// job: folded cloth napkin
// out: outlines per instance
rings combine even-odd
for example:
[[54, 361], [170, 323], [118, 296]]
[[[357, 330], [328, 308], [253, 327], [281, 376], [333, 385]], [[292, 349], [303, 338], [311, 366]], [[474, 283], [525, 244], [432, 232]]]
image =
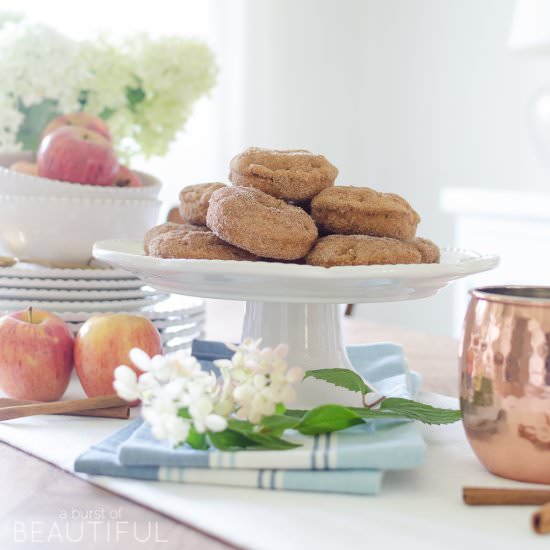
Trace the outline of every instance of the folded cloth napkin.
[[203, 468], [152, 466], [154, 465], [127, 466], [120, 463], [117, 456], [118, 447], [141, 425], [141, 420], [137, 420], [93, 447], [78, 458], [75, 464], [75, 471], [82, 473], [147, 480], [165, 481], [192, 484], [204, 484], [226, 486], [256, 488], [268, 490], [287, 490], [375, 495], [379, 493], [383, 475], [382, 470], [362, 470], [316, 471], [268, 469], [244, 470], [214, 470]]
[[[377, 420], [336, 433], [310, 437], [295, 433], [284, 434], [288, 439], [302, 444], [302, 447], [285, 451], [255, 451], [221, 452], [216, 450], [198, 451], [184, 446], [174, 449], [166, 442], [160, 442], [154, 439], [147, 425], [138, 420], [93, 447], [77, 459], [74, 470], [85, 473], [192, 483], [205, 483], [273, 489], [374, 494], [379, 492], [383, 471], [415, 468], [424, 462], [426, 446], [415, 423], [391, 420]], [[421, 384], [419, 374], [409, 372], [400, 345], [382, 343], [348, 347], [348, 355], [355, 369], [381, 393], [388, 396], [415, 397]], [[206, 368], [211, 368], [213, 359], [230, 357], [231, 353], [223, 344], [215, 342], [195, 341], [192, 352]]]

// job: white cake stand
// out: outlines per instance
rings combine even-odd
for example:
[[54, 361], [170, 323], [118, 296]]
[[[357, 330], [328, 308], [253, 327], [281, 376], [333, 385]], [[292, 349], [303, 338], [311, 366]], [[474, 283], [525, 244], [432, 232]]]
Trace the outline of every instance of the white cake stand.
[[[167, 260], [144, 256], [142, 242], [125, 240], [109, 240], [96, 243], [93, 250], [94, 257], [131, 272], [159, 290], [197, 297], [247, 301], [242, 337], [262, 338], [263, 344], [273, 346], [283, 342], [290, 346], [289, 364], [307, 369], [332, 368], [352, 368], [344, 348], [341, 332], [339, 304], [380, 302], [418, 299], [434, 295], [453, 280], [494, 268], [498, 263], [498, 257], [457, 249], [443, 249], [441, 264], [363, 266], [326, 268], [304, 265], [264, 262], [201, 260]], [[307, 408], [328, 402], [361, 406], [359, 395], [314, 379], [306, 379], [298, 390], [296, 407]]]

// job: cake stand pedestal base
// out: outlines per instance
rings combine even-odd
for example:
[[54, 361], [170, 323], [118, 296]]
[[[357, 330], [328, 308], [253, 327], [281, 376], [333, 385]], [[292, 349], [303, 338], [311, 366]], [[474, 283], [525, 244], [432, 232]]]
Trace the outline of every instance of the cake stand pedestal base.
[[[334, 304], [308, 304], [247, 301], [242, 335], [243, 339], [248, 337], [256, 339], [261, 338], [263, 346], [274, 347], [281, 343], [288, 344], [290, 352], [287, 359], [290, 366], [298, 366], [306, 370], [329, 368], [353, 369], [345, 351], [341, 329], [341, 306]], [[292, 408], [309, 408], [328, 403], [335, 403], [358, 407], [362, 405], [360, 395], [319, 380], [308, 378], [297, 388], [297, 399]]]

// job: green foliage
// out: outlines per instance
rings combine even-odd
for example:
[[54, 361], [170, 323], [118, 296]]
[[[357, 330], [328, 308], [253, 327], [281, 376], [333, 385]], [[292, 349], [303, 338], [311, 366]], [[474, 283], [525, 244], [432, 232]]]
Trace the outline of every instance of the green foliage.
[[23, 121], [17, 133], [17, 142], [21, 143], [24, 150], [34, 151], [38, 148], [41, 130], [48, 124], [48, 122], [60, 114], [58, 107], [57, 102], [49, 99], [45, 99], [41, 103], [26, 107], [21, 103], [19, 103], [19, 109], [24, 116]]
[[306, 372], [304, 378], [308, 378], [309, 377], [323, 380], [336, 386], [342, 387], [353, 392], [360, 392], [364, 398], [367, 393], [372, 392], [372, 389], [367, 386], [360, 375], [351, 370], [337, 368], [332, 369], [328, 369], [310, 370]]
[[196, 431], [194, 427], [192, 426], [187, 437], [186, 442], [193, 448], [199, 450], [207, 450], [209, 447], [205, 433], [200, 434]]
[[356, 412], [349, 408], [339, 405], [329, 404], [320, 406], [309, 411], [305, 414], [296, 428], [301, 434], [310, 435], [328, 433], [345, 429], [355, 425], [364, 423], [364, 421]]
[[[246, 421], [232, 418], [228, 420], [228, 428], [223, 432], [207, 434], [211, 445], [222, 451], [234, 451], [248, 448], [272, 450], [287, 450], [300, 446], [282, 437], [286, 430], [294, 430], [306, 436], [338, 431], [362, 424], [374, 419], [414, 420], [429, 424], [448, 424], [458, 421], [462, 415], [459, 410], [438, 408], [408, 399], [387, 397], [382, 399], [378, 408], [360, 407], [349, 407], [333, 404], [322, 405], [310, 410], [295, 410], [279, 407], [276, 414], [263, 418], [258, 426]], [[324, 369], [307, 372], [306, 376], [313, 377], [364, 395], [372, 391], [356, 373], [339, 369]], [[192, 446], [203, 444], [200, 439], [197, 444], [194, 437]], [[184, 415], [189, 413], [182, 409], [179, 414]]]

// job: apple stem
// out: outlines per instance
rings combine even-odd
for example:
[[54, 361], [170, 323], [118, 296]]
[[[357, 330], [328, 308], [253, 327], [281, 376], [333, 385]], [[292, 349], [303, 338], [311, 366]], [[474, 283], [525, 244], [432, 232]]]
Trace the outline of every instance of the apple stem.
[[29, 323], [33, 324], [32, 323], [32, 314], [33, 310], [32, 306], [30, 306], [27, 311], [28, 313], [28, 317]]

